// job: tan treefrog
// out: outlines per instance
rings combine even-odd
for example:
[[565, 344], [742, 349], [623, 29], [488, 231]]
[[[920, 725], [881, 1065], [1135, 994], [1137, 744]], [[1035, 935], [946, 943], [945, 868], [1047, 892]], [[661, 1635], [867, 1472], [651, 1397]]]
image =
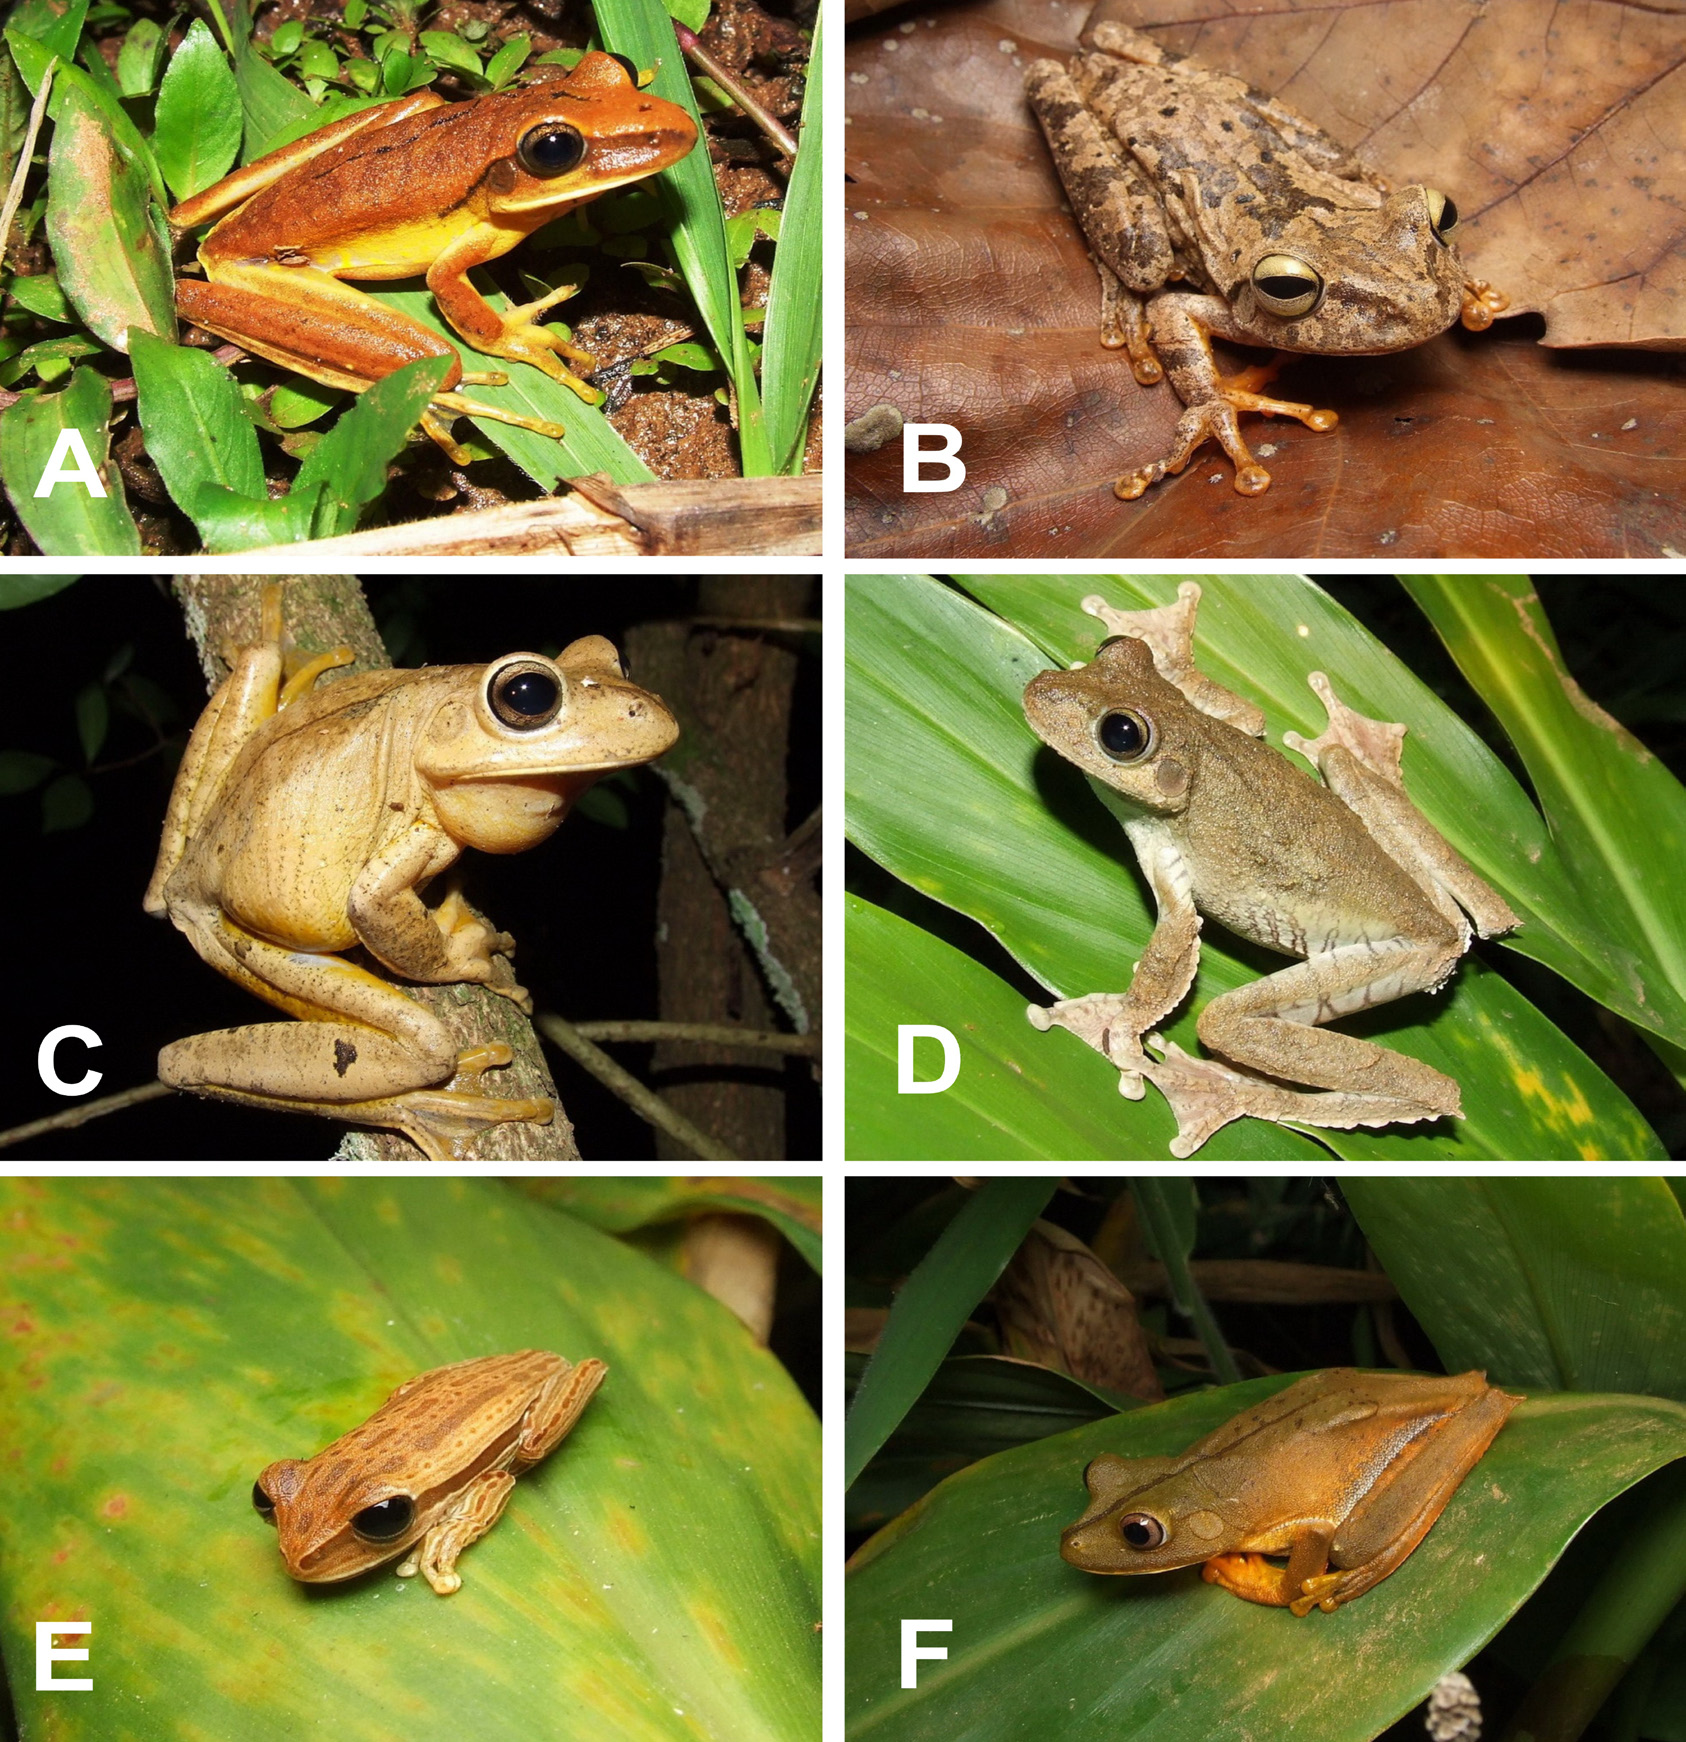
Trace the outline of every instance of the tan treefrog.
[[[1368, 720], [1343, 706], [1320, 671], [1307, 678], [1329, 713], [1329, 727], [1316, 741], [1285, 733], [1285, 742], [1313, 762], [1328, 784], [1322, 786], [1262, 742], [1263, 712], [1194, 668], [1192, 641], [1201, 588], [1184, 581], [1175, 605], [1137, 612], [1115, 611], [1096, 595], [1082, 602], [1113, 633], [1089, 664], [1032, 678], [1023, 696], [1027, 720], [1042, 741], [1090, 775], [1093, 788], [1121, 821], [1157, 902], [1157, 923], [1126, 993], [1090, 995], [1028, 1010], [1037, 1028], [1067, 1027], [1119, 1067], [1121, 1093], [1139, 1100], [1145, 1077], [1163, 1090], [1179, 1122], [1170, 1153], [1187, 1158], [1228, 1121], [1246, 1115], [1279, 1122], [1345, 1128], [1462, 1116], [1459, 1084], [1428, 1064], [1365, 1039], [1313, 1026], [1446, 982], [1471, 940], [1467, 912], [1483, 938], [1511, 930], [1519, 918], [1409, 802], [1399, 765], [1404, 726]], [[1157, 1060], [1143, 1051], [1142, 1037], [1181, 1002], [1195, 979], [1202, 913], [1257, 944], [1303, 961], [1210, 1001], [1199, 1014], [1198, 1038], [1241, 1069], [1189, 1056], [1172, 1042]]]
[[291, 1577], [311, 1584], [348, 1579], [411, 1551], [397, 1570], [401, 1578], [421, 1572], [437, 1595], [452, 1594], [463, 1584], [454, 1564], [462, 1551], [492, 1529], [508, 1500], [516, 1478], [546, 1457], [572, 1429], [608, 1371], [602, 1360], [587, 1359], [574, 1364], [548, 1351], [526, 1350], [504, 1355], [473, 1358], [423, 1373], [396, 1388], [370, 1418], [308, 1460], [281, 1459], [265, 1467], [251, 1491], [254, 1507], [278, 1529], [280, 1551]]
[[576, 640], [554, 660], [522, 652], [479, 665], [369, 671], [312, 691], [320, 671], [351, 660], [349, 648], [320, 656], [282, 685], [281, 588], [265, 589], [261, 641], [243, 650], [195, 728], [174, 786], [145, 910], [169, 917], [212, 967], [303, 1022], [248, 1026], [181, 1039], [160, 1052], [159, 1075], [167, 1084], [205, 1096], [402, 1130], [430, 1159], [462, 1159], [467, 1141], [490, 1124], [552, 1118], [550, 1100], [490, 1097], [477, 1088], [481, 1072], [511, 1063], [511, 1050], [499, 1042], [460, 1053], [444, 1024], [375, 968], [427, 985], [475, 981], [531, 1010], [508, 965], [514, 941], [477, 918], [454, 891], [430, 908], [420, 894], [470, 846], [497, 853], [523, 852], [553, 834], [577, 796], [603, 775], [651, 761], [673, 746], [679, 729], [661, 699], [625, 680], [614, 646], [599, 635]]
[[1480, 331], [1509, 300], [1465, 274], [1453, 238], [1458, 213], [1451, 199], [1435, 189], [1413, 184], [1397, 191], [1293, 109], [1120, 23], [1105, 20], [1082, 35], [1083, 52], [1066, 64], [1040, 59], [1025, 71], [1026, 92], [1102, 277], [1102, 344], [1128, 350], [1137, 382], [1152, 386], [1167, 372], [1185, 408], [1168, 455], [1119, 478], [1115, 494], [1132, 500], [1170, 472], [1181, 472], [1201, 443], [1215, 438], [1235, 465], [1235, 490], [1259, 495], [1271, 481], [1239, 435], [1238, 410], [1294, 417], [1317, 431], [1334, 427], [1336, 413], [1261, 396], [1269, 369], [1226, 380], [1217, 375], [1208, 336], [1290, 352], [1368, 356], [1421, 345], [1457, 321]]
[[[1072, 1566], [1102, 1574], [1154, 1573], [1204, 1563], [1204, 1578], [1253, 1603], [1288, 1607], [1298, 1617], [1318, 1606], [1329, 1613], [1394, 1573], [1421, 1541], [1521, 1399], [1488, 1385], [1481, 1371], [1441, 1378], [1335, 1368], [1310, 1375], [1238, 1415], [1176, 1456], [1129, 1458], [1103, 1453], [1084, 1472], [1092, 1504], [1062, 1535], [1060, 1554]], [[1287, 1556], [1287, 1567], [1273, 1565], [1266, 1556]]]

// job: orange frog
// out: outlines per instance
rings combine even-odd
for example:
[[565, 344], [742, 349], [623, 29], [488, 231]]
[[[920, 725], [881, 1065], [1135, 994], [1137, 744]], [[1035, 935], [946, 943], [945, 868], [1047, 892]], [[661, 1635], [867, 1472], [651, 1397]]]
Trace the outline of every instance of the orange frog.
[[481, 352], [532, 364], [594, 403], [596, 392], [563, 365], [557, 352], [590, 370], [595, 359], [536, 323], [573, 285], [500, 315], [467, 280], [469, 270], [507, 253], [537, 227], [605, 193], [650, 175], [680, 160], [696, 144], [696, 128], [685, 110], [640, 88], [620, 57], [593, 51], [566, 75], [453, 105], [427, 90], [363, 111], [269, 154], [174, 208], [170, 221], [183, 230], [218, 219], [198, 250], [207, 281], [177, 280], [177, 305], [183, 317], [275, 363], [330, 386], [359, 391], [418, 358], [449, 356], [453, 361], [421, 424], [458, 464], [470, 457], [451, 438], [445, 413], [486, 416], [560, 438], [562, 427], [477, 403], [453, 391], [461, 384], [502, 384], [503, 373], [464, 373], [460, 354], [448, 341], [343, 281], [402, 279], [422, 274], [449, 324]]

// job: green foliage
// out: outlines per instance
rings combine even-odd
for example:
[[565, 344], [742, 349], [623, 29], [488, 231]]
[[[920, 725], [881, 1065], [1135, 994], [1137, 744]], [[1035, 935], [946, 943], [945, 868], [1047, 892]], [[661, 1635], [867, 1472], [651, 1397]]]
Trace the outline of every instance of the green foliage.
[[[852, 840], [913, 891], [975, 919], [1036, 979], [1060, 996], [1124, 988], [1154, 924], [1126, 839], [1072, 768], [1041, 748], [1022, 716], [1022, 690], [1036, 672], [1090, 657], [1103, 631], [1077, 604], [1090, 590], [1125, 608], [1168, 602], [1177, 577], [962, 577], [973, 598], [924, 576], [854, 577], [846, 649], [847, 827]], [[1268, 741], [1290, 728], [1312, 736], [1323, 722], [1305, 672], [1325, 669], [1343, 700], [1374, 718], [1406, 721], [1405, 772], [1415, 804], [1524, 916], [1527, 951], [1626, 1015], [1637, 971], [1655, 1022], [1673, 1008], [1666, 951], [1646, 959], [1601, 916], [1598, 894], [1569, 878], [1548, 828], [1504, 765], [1411, 672], [1311, 583], [1286, 575], [1206, 578], [1196, 651], [1203, 670], [1266, 707]], [[1657, 1157], [1661, 1150], [1642, 1118], [1600, 1071], [1499, 976], [1467, 957], [1449, 993], [1387, 1007], [1373, 1018], [1378, 1039], [1430, 1062], [1463, 1084], [1465, 1119], [1426, 1127], [1311, 1133], [1317, 1144], [1349, 1157]], [[1258, 978], [1257, 958], [1220, 929], [1205, 930], [1195, 991], [1163, 1032], [1195, 1053], [1194, 1016], [1209, 996]], [[1164, 1157], [1174, 1121], [1154, 1090], [1135, 1103], [1106, 1088], [1103, 1065], [1089, 1106], [1115, 1132], [1116, 1154]], [[899, 1140], [899, 1153], [923, 1153], [927, 1120], [952, 1145], [956, 1114], [903, 1103], [893, 1112], [851, 1107], [851, 1120], [874, 1144]], [[1026, 1035], [1022, 1004], [1004, 993], [991, 1000], [998, 1022], [969, 1029], [964, 1042], [997, 1059], [1035, 1054], [1037, 1043], [1088, 1051], [1070, 1035]], [[943, 992], [935, 985], [895, 1012], [908, 981], [898, 961], [851, 946], [850, 975], [872, 986], [887, 1020], [922, 1023]], [[1034, 1145], [1038, 1097], [998, 1079], [996, 1101], [1018, 1102], [1013, 1127]], [[1234, 1154], [1270, 1154], [1278, 1136], [1249, 1120]], [[1047, 1108], [1042, 1155], [1058, 1158], [1068, 1115]], [[893, 1027], [872, 1040], [879, 1053], [894, 1043]]]

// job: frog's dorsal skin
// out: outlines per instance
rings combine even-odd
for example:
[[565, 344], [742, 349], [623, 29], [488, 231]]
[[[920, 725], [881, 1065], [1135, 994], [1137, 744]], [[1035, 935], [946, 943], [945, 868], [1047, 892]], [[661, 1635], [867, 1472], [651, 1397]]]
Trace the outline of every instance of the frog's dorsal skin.
[[[1462, 1113], [1457, 1083], [1418, 1059], [1318, 1025], [1379, 1003], [1443, 985], [1470, 944], [1469, 913], [1482, 937], [1511, 929], [1518, 917], [1411, 805], [1399, 774], [1398, 739], [1404, 728], [1364, 720], [1341, 705], [1321, 673], [1312, 674], [1313, 687], [1330, 705], [1330, 729], [1317, 740], [1290, 739], [1325, 776], [1322, 786], [1260, 740], [1227, 722], [1239, 700], [1192, 669], [1193, 614], [1200, 588], [1185, 581], [1177, 607], [1117, 616], [1148, 635], [1114, 635], [1088, 665], [1038, 675], [1025, 689], [1026, 719], [1045, 743], [1081, 768], [1122, 824], [1156, 898], [1159, 919], [1129, 989], [1030, 1008], [1037, 1027], [1067, 1026], [1119, 1067], [1121, 1092], [1135, 1100], [1150, 1079], [1166, 1094], [1179, 1120], [1171, 1153], [1186, 1158], [1223, 1124], [1242, 1115], [1335, 1128], [1406, 1123]], [[1204, 1046], [1242, 1068], [1191, 1058], [1172, 1042], [1156, 1060], [1143, 1049], [1143, 1037], [1181, 1002], [1195, 979], [1201, 914], [1300, 963], [1214, 999], [1201, 1012], [1197, 1029]], [[1152, 645], [1177, 633], [1189, 637], [1189, 647]], [[1181, 684], [1167, 681], [1160, 667], [1185, 672]], [[1114, 615], [1093, 599], [1090, 608], [1110, 623]]]
[[1236, 467], [1236, 491], [1259, 495], [1271, 481], [1238, 434], [1240, 409], [1293, 417], [1319, 431], [1335, 427], [1336, 414], [1259, 395], [1267, 375], [1224, 382], [1217, 375], [1207, 337], [1320, 355], [1373, 355], [1419, 345], [1456, 323], [1486, 327], [1507, 300], [1467, 276], [1455, 248], [1456, 207], [1436, 190], [1416, 184], [1395, 190], [1300, 114], [1232, 76], [1166, 50], [1146, 35], [1109, 19], [1084, 32], [1082, 52], [1066, 64], [1042, 59], [1026, 69], [1026, 90], [1101, 275], [1103, 344], [1128, 351], [1137, 382], [1152, 386], [1167, 374], [1186, 409], [1168, 455], [1119, 479], [1116, 493], [1128, 500], [1187, 464], [1198, 445], [1217, 439]]

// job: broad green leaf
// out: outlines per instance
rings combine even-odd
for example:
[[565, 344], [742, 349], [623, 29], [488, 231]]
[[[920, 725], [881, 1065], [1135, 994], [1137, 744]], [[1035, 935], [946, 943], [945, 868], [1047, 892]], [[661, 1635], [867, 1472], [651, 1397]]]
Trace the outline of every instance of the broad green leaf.
[[[58, 124], [69, 96], [81, 107], [99, 115], [122, 162], [143, 175], [161, 208], [168, 205], [168, 194], [149, 145], [127, 113], [109, 75], [99, 81], [80, 67], [60, 63], [54, 73], [47, 114]], [[49, 49], [19, 31], [14, 21], [6, 26], [5, 35], [15, 63], [32, 90], [38, 90], [52, 57]], [[63, 261], [59, 261], [59, 278], [65, 283]]]
[[1350, 1178], [1341, 1187], [1371, 1246], [1450, 1371], [1480, 1368], [1502, 1387], [1645, 1392], [1686, 1402], [1686, 1215], [1668, 1183], [1658, 1178], [1472, 1179]]
[[[1076, 609], [1082, 593], [1099, 590], [1115, 605], [1162, 604], [1175, 595], [1174, 578], [972, 577], [967, 585], [1035, 624], [1039, 612], [1052, 620], [1037, 641], [924, 576], [854, 577], [848, 591], [846, 825], [853, 840], [905, 882], [982, 922], [1031, 973], [1062, 997], [1124, 988], [1153, 928], [1148, 899], [1126, 839], [1075, 769], [1041, 747], [1022, 717], [1022, 687], [1037, 671], [1091, 655], [1104, 630]], [[1467, 957], [1449, 993], [1387, 1005], [1366, 1019], [1370, 1036], [1431, 1063], [1463, 1084], [1465, 1120], [1371, 1132], [1313, 1131], [1322, 1145], [1349, 1157], [1645, 1157], [1661, 1153], [1646, 1124], [1603, 1074], [1501, 979]], [[1296, 714], [1274, 713], [1288, 687], [1276, 669], [1312, 662], [1328, 670], [1345, 701], [1378, 717], [1411, 720], [1405, 769], [1420, 806], [1534, 923], [1526, 894], [1543, 874], [1517, 841], [1518, 867], [1488, 844], [1492, 830], [1515, 830], [1502, 787], [1492, 797], [1500, 823], [1467, 823], [1495, 759], [1413, 677], [1314, 588], [1291, 577], [1209, 578], [1200, 620], [1232, 653], [1209, 655], [1197, 636], [1203, 670], [1266, 704], [1271, 741], [1285, 723], [1311, 735], [1322, 727], [1319, 709], [1295, 700]], [[1163, 1032], [1195, 1053], [1194, 1015], [1211, 995], [1257, 979], [1260, 958], [1216, 927], [1205, 929], [1195, 992]], [[1141, 1156], [1161, 1115], [1145, 1101], [1112, 1103], [1123, 1141]], [[1354, 676], [1343, 647], [1369, 647], [1388, 681]], [[1250, 619], [1264, 611], [1268, 634]]]
[[114, 140], [102, 108], [88, 98], [84, 88], [60, 73], [54, 87], [55, 126], [50, 154], [46, 225], [60, 285], [89, 331], [121, 351], [132, 327], [173, 338], [176, 328], [168, 230], [152, 201], [145, 169], [126, 159]]
[[320, 478], [310, 488], [301, 490], [297, 478], [286, 497], [275, 499], [245, 495], [218, 483], [202, 482], [192, 491], [185, 509], [200, 530], [207, 552], [219, 554], [308, 540], [327, 484]]
[[775, 471], [800, 473], [810, 405], [821, 362], [824, 264], [822, 234], [824, 197], [822, 171], [822, 18], [817, 13], [798, 138], [799, 150], [791, 171], [775, 252], [765, 319], [762, 377], [769, 445]]
[[[1165, 1155], [1177, 1124], [1162, 1099], [1134, 1112], [1117, 1092], [1118, 1071], [1088, 1046], [1049, 1046], [1025, 1017], [1026, 1001], [1013, 987], [952, 945], [889, 911], [845, 895], [845, 1145], [849, 1159], [947, 1161], [1043, 1159], [1113, 1163], [1127, 1154]], [[905, 1023], [946, 1027], [960, 1046], [961, 1068], [952, 1087], [937, 1094], [898, 1093], [898, 1028]], [[1237, 1122], [1217, 1133], [1201, 1153], [1203, 1159], [1315, 1159], [1322, 1147], [1286, 1128]], [[916, 1044], [915, 1073], [927, 1081], [937, 1073], [937, 1044], [924, 1039]], [[1143, 1134], [1139, 1149], [1131, 1149], [1125, 1127]]]
[[[280, 1180], [0, 1181], [0, 1410], [7, 1424], [7, 1479], [0, 1494], [0, 1641], [22, 1731], [72, 1742], [179, 1742], [186, 1736], [280, 1742], [307, 1735], [363, 1742], [472, 1736], [475, 1742], [523, 1742], [563, 1734], [642, 1742], [811, 1742], [818, 1725], [819, 1440], [813, 1416], [782, 1369], [718, 1303], [623, 1244], [494, 1183], [459, 1179]], [[398, 1382], [448, 1361], [527, 1347], [606, 1359], [610, 1376], [568, 1439], [518, 1483], [500, 1522], [462, 1557], [463, 1588], [447, 1599], [387, 1568], [336, 1586], [292, 1582], [249, 1498], [254, 1475], [275, 1457], [312, 1454], [365, 1418]], [[34, 1691], [35, 1618], [86, 1617], [109, 1646], [93, 1692], [71, 1700]]]
[[53, 758], [30, 752], [16, 751], [0, 751], [0, 796], [16, 795], [32, 790], [43, 782], [57, 765]]
[[1548, 925], [1527, 928], [1514, 939], [1514, 948], [1548, 965], [1627, 1018], [1678, 1045], [1686, 1044], [1686, 897], [1676, 870], [1686, 852], [1686, 790], [1664, 764], [1580, 689], [1568, 672], [1539, 599], [1526, 578], [1497, 576], [1410, 576], [1402, 582], [1431, 620], [1465, 675], [1493, 710], [1521, 757], [1550, 828], [1552, 860], [1566, 875], [1546, 888]]
[[431, 30], [421, 32], [418, 39], [420, 45], [437, 65], [465, 72], [477, 78], [481, 76], [481, 59], [475, 51], [458, 33]]
[[900, 1290], [871, 1362], [859, 1385], [845, 1425], [845, 1484], [852, 1482], [916, 1401], [950, 1349], [970, 1313], [999, 1276], [1055, 1189], [1054, 1179], [991, 1179], [982, 1182]]
[[706, 1211], [723, 1211], [762, 1216], [782, 1232], [817, 1274], [822, 1271], [821, 1230], [821, 1181], [814, 1177], [759, 1177], [694, 1179], [620, 1176], [610, 1178], [570, 1176], [523, 1181], [520, 1186], [535, 1196], [602, 1229], [617, 1233], [690, 1217]]
[[[567, 431], [562, 441], [488, 418], [471, 420], [485, 441], [499, 448], [543, 489], [550, 490], [563, 479], [602, 470], [618, 483], [649, 481], [655, 476], [595, 406], [587, 405], [576, 394], [531, 365], [498, 358], [477, 351], [439, 317], [430, 292], [423, 290], [374, 290], [374, 296], [455, 345], [469, 371], [496, 371], [508, 375], [510, 384], [500, 387], [479, 385], [460, 388], [463, 396], [537, 419], [558, 423]], [[500, 312], [510, 305], [500, 293], [487, 298]]]
[[83, 826], [93, 815], [94, 801], [92, 790], [80, 775], [65, 774], [52, 781], [44, 790], [41, 797], [42, 833], [47, 834], [72, 830]]
[[[140, 535], [127, 506], [119, 473], [109, 462], [110, 387], [104, 377], [90, 367], [74, 370], [68, 386], [58, 392], [28, 391], [0, 416], [0, 474], [14, 510], [39, 549], [46, 555], [140, 555]], [[37, 496], [62, 433], [69, 428], [79, 432], [107, 495], [96, 497], [85, 483], [57, 481], [46, 496]], [[61, 469], [77, 469], [73, 459], [61, 459]]]
[[[88, 8], [88, 0], [66, 0], [62, 5], [53, 0], [21, 0], [6, 17], [7, 33], [15, 32], [38, 43], [67, 67], [73, 62]], [[33, 93], [39, 89], [39, 79], [19, 63]]]
[[0, 610], [16, 609], [66, 589], [78, 580], [80, 576], [0, 574]]
[[[1059, 1534], [1086, 1506], [1082, 1469], [1102, 1450], [1137, 1456], [1174, 1453], [1296, 1377], [1281, 1375], [1177, 1399], [1047, 1439], [968, 1467], [874, 1537], [857, 1555], [848, 1588], [848, 1735], [852, 1742], [924, 1742], [943, 1735], [987, 1742], [1242, 1742], [1242, 1738], [1315, 1737], [1318, 1742], [1368, 1742], [1420, 1700], [1442, 1673], [1465, 1663], [1522, 1604], [1588, 1517], [1643, 1476], [1686, 1453], [1686, 1408], [1659, 1398], [1563, 1394], [1534, 1397], [1519, 1408], [1417, 1549], [1387, 1580], [1332, 1615], [1288, 1613], [1243, 1602], [1202, 1580], [1198, 1567], [1152, 1577], [1092, 1577], [1059, 1558]], [[901, 1689], [901, 1618], [951, 1618], [954, 1631], [921, 1642], [948, 1648], [947, 1661], [920, 1663], [917, 1689]]]
[[256, 432], [243, 408], [239, 390], [230, 371], [203, 350], [169, 343], [137, 330], [130, 333], [130, 353], [137, 394], [137, 406], [149, 455], [176, 503], [189, 513], [200, 486], [211, 481], [250, 498], [265, 498], [265, 480]]
[[637, 67], [654, 69], [650, 90], [685, 109], [697, 125], [699, 144], [656, 179], [674, 220], [671, 241], [686, 282], [718, 352], [726, 359], [735, 388], [740, 459], [745, 476], [764, 476], [775, 470], [743, 324], [740, 288], [731, 263], [724, 216], [695, 97], [669, 14], [657, 0], [596, 0], [594, 11], [605, 48], [629, 57]]
[[413, 360], [357, 395], [352, 405], [313, 449], [299, 471], [293, 487], [303, 494], [320, 483], [323, 495], [311, 523], [310, 537], [331, 537], [354, 529], [362, 509], [376, 499], [386, 488], [388, 463], [401, 451], [408, 436], [451, 365], [447, 356]]
[[153, 147], [158, 163], [178, 203], [222, 180], [239, 156], [242, 129], [237, 82], [222, 51], [203, 22], [195, 20], [164, 74], [157, 101]]

